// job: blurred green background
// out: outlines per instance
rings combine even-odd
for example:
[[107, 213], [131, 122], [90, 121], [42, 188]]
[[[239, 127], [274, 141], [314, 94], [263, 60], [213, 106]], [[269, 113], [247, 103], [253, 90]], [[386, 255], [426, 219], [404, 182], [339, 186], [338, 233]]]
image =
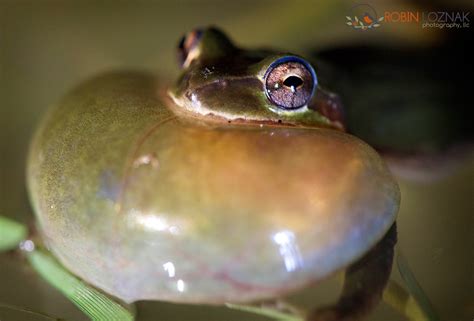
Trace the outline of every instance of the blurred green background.
[[[28, 222], [33, 220], [26, 192], [24, 167], [29, 140], [37, 123], [47, 107], [56, 101], [68, 90], [90, 76], [110, 69], [140, 69], [153, 70], [165, 80], [173, 79], [178, 70], [175, 60], [175, 45], [184, 33], [197, 26], [213, 24], [222, 27], [242, 46], [262, 46], [275, 47], [302, 54], [309, 50], [345, 43], [390, 43], [394, 45], [420, 44], [436, 41], [437, 35], [434, 31], [407, 24], [387, 25], [369, 32], [357, 31], [345, 26], [345, 18], [354, 1], [164, 1], [117, 2], [87, 1], [14, 1], [0, 0], [0, 147], [0, 197], [0, 214]], [[436, 182], [428, 183], [400, 182], [402, 193], [402, 206], [399, 217], [399, 245], [420, 283], [443, 320], [471, 320], [474, 316], [474, 210], [473, 196], [474, 168], [471, 164], [464, 167], [451, 176]], [[10, 255], [0, 255], [0, 302], [21, 306], [49, 313], [70, 320], [85, 320], [84, 316], [57, 292], [42, 281], [22, 262]], [[161, 303], [140, 303], [138, 307], [140, 320], [260, 320], [256, 316], [214, 307], [202, 307]], [[295, 295], [294, 300], [307, 307], [333, 301], [337, 294], [337, 280], [333, 279], [323, 283], [320, 287]], [[408, 10], [418, 8], [410, 3], [398, 1], [377, 1], [377, 10]], [[385, 305], [380, 305], [371, 320], [402, 320], [401, 316]], [[398, 272], [394, 271], [394, 278], [398, 279]]]

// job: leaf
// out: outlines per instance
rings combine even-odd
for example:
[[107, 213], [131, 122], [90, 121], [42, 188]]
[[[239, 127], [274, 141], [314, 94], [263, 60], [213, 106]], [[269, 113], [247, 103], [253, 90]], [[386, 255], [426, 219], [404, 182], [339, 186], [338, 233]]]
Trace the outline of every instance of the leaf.
[[357, 16], [354, 17], [356, 22], [359, 22], [359, 20]]
[[346, 22], [347, 25], [352, 26], [352, 22]]
[[227, 303], [226, 306], [229, 308], [241, 311], [248, 312], [282, 321], [305, 321], [302, 317], [281, 312], [275, 309], [255, 306], [249, 305], [244, 305]]
[[371, 25], [376, 28], [376, 27], [380, 27], [380, 24], [376, 24], [378, 23]]
[[409, 292], [395, 281], [390, 279], [383, 293], [383, 301], [403, 316], [404, 316], [406, 320], [415, 321], [430, 321], [421, 308], [417, 302]]
[[9, 304], [0, 303], [0, 321], [4, 317], [2, 311], [4, 312], [6, 311], [8, 316], [11, 318], [12, 314], [14, 316], [21, 316], [22, 319], [32, 320], [33, 316], [35, 320], [40, 321], [45, 320], [52, 321], [50, 320], [56, 321], [60, 321], [62, 320], [60, 319], [47, 314], [35, 311], [20, 307], [8, 305]]
[[361, 27], [365, 27], [365, 26], [362, 21], [359, 21], [359, 23]]
[[438, 321], [440, 320], [433, 308], [427, 296], [424, 292], [411, 271], [406, 260], [403, 255], [399, 252], [397, 256], [397, 266], [401, 276], [405, 283], [409, 291], [414, 298], [417, 302], [425, 314], [428, 320], [433, 321]]
[[74, 276], [63, 267], [60, 264], [57, 260], [50, 255], [40, 250], [37, 250], [29, 253], [27, 257], [30, 263], [37, 272], [51, 285], [61, 292], [92, 320], [97, 321], [133, 321], [134, 317], [126, 308], [114, 300], [83, 282]]
[[18, 246], [19, 243], [26, 238], [27, 234], [27, 228], [23, 225], [17, 222], [7, 218], [3, 216], [0, 216], [0, 252], [13, 249]]
[[378, 21], [380, 22], [384, 20], [384, 17], [383, 16], [379, 18]]
[[352, 21], [351, 17], [347, 16], [346, 15], [346, 19], [350, 21]]

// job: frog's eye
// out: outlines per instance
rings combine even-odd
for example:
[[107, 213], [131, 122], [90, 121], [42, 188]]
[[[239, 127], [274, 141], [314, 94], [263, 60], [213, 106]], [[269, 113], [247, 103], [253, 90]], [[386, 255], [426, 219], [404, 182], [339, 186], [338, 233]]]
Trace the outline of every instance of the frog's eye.
[[269, 100], [275, 105], [283, 109], [295, 109], [307, 105], [314, 93], [317, 84], [317, 80], [315, 72], [311, 65], [301, 58], [294, 56], [287, 56], [278, 59], [271, 64], [267, 70], [264, 77], [265, 92]]
[[196, 59], [199, 54], [199, 50], [198, 45], [202, 37], [203, 33], [202, 29], [195, 29], [182, 37], [178, 45], [178, 60], [181, 66], [184, 68], [188, 67], [193, 60]]
[[190, 66], [192, 62], [199, 59], [202, 60], [208, 60], [217, 59], [223, 56], [231, 55], [237, 49], [229, 38], [220, 30], [212, 26], [205, 28], [199, 28], [195, 29], [183, 36], [178, 45], [178, 59], [182, 68], [186, 68]]

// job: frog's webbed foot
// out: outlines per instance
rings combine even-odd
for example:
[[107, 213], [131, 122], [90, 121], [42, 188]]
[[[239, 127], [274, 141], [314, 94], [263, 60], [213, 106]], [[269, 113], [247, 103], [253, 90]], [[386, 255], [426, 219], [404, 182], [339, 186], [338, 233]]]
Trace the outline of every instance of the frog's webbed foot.
[[308, 315], [307, 321], [353, 321], [360, 320], [368, 314], [379, 303], [390, 276], [394, 253], [394, 246], [396, 243], [396, 224], [394, 223], [382, 240], [372, 249], [359, 260], [346, 269], [343, 290], [338, 302], [334, 305], [316, 309]]

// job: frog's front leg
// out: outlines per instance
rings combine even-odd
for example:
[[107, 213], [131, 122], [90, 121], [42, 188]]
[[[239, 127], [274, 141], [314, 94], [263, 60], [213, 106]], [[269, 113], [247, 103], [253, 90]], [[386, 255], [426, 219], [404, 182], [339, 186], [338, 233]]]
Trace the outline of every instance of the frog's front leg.
[[394, 253], [394, 247], [397, 241], [396, 224], [394, 223], [382, 240], [372, 249], [359, 260], [347, 268], [342, 292], [341, 296], [335, 305], [325, 307], [316, 309], [308, 315], [307, 321], [351, 321], [360, 320], [364, 317], [378, 304], [382, 297], [382, 294], [388, 282], [391, 271]]

